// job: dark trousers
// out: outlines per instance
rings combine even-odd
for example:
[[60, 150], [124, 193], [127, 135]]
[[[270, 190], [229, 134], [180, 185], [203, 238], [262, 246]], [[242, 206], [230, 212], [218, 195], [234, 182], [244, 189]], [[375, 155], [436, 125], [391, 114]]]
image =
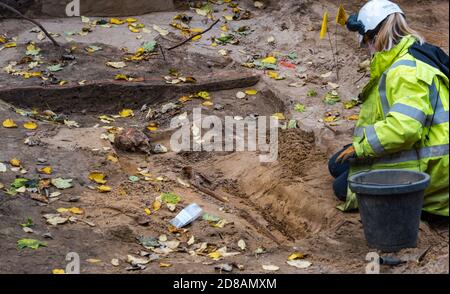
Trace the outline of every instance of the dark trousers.
[[347, 145], [340, 151], [331, 157], [328, 163], [329, 172], [335, 179], [333, 183], [333, 189], [335, 194], [338, 199], [342, 201], [346, 201], [348, 186], [348, 179], [350, 167], [350, 163], [348, 161], [342, 164], [340, 163], [336, 163], [336, 160], [342, 152], [346, 150], [351, 145]]

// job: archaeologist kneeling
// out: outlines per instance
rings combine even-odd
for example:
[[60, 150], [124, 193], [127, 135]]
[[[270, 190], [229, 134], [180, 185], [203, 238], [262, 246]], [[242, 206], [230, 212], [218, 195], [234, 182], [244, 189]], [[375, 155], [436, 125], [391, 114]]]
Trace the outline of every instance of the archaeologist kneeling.
[[405, 169], [425, 172], [431, 176], [431, 182], [425, 193], [423, 210], [434, 215], [449, 216], [449, 80], [448, 75], [449, 57], [440, 49], [426, 43], [420, 35], [409, 27], [399, 6], [387, 0], [370, 1], [360, 10], [359, 14], [350, 16], [347, 22], [347, 29], [359, 32], [360, 44], [367, 47], [373, 56], [371, 62], [371, 78], [360, 96], [362, 104], [352, 143], [331, 158], [329, 164], [330, 171], [335, 180], [333, 187], [337, 198], [347, 202], [339, 207], [343, 211], [357, 209], [356, 197], [348, 188], [348, 177], [359, 172], [380, 169]]

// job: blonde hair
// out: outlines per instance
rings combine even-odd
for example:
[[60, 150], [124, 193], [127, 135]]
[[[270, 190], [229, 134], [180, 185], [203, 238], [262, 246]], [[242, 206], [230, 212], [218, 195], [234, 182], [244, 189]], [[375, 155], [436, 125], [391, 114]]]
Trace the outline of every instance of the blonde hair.
[[376, 51], [389, 51], [402, 40], [403, 37], [410, 35], [413, 37], [421, 44], [425, 42], [424, 38], [416, 31], [411, 28], [408, 24], [403, 14], [399, 13], [395, 13], [388, 16], [381, 28], [375, 39], [374, 43]]

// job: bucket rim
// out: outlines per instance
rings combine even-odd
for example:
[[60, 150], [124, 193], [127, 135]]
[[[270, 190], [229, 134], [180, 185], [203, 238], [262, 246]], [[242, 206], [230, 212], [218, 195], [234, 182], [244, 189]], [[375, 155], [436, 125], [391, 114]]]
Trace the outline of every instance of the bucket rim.
[[[401, 194], [413, 193], [425, 190], [428, 186], [430, 182], [431, 178], [427, 173], [410, 170], [400, 169], [380, 169], [376, 170], [361, 172], [356, 174], [349, 177], [348, 181], [350, 189], [355, 193], [360, 194], [376, 195]], [[419, 174], [424, 178], [418, 181], [408, 184], [390, 184], [384, 185], [380, 184], [360, 183], [357, 182], [356, 179], [361, 176], [373, 173], [391, 173], [394, 172], [400, 172], [404, 173]]]

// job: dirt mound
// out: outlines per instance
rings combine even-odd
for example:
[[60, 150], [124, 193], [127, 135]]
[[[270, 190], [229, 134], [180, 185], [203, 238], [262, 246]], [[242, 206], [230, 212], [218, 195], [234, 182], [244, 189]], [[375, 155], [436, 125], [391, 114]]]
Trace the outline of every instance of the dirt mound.
[[311, 167], [312, 162], [322, 160], [325, 155], [317, 152], [315, 148], [315, 138], [313, 132], [307, 132], [300, 129], [289, 129], [281, 132], [279, 139], [279, 159], [283, 167], [283, 174], [286, 176], [305, 176], [306, 173]]

